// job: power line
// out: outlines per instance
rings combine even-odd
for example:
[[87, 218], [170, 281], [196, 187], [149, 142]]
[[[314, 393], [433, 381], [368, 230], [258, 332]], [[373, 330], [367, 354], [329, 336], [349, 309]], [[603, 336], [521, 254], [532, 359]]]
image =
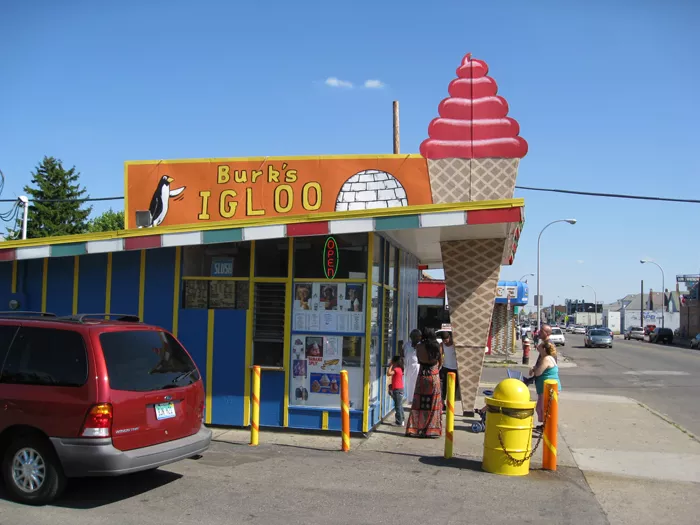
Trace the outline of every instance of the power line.
[[[639, 195], [622, 194], [595, 192], [591, 192], [571, 190], [551, 188], [541, 188], [516, 185], [514, 188], [529, 191], [549, 192], [585, 196], [611, 198], [668, 202], [683, 203], [700, 204], [700, 199], [685, 199], [665, 197], [658, 197]], [[110, 201], [123, 200], [124, 196], [114, 196], [110, 197], [87, 198], [81, 199], [52, 199], [30, 200], [30, 202], [50, 203], [63, 202], [87, 202]], [[17, 201], [17, 199], [0, 199], [0, 202], [12, 203]]]
[[700, 200], [696, 199], [685, 199], [661, 197], [643, 196], [639, 195], [619, 194], [580, 191], [548, 188], [540, 188], [520, 186], [515, 185], [517, 189], [533, 191], [550, 192], [576, 195], [601, 197], [627, 199], [642, 200], [666, 202], [687, 203], [700, 204]]
[[[122, 200], [125, 198], [122, 196], [115, 196], [113, 197], [85, 198], [83, 199], [44, 199], [30, 200], [29, 202], [49, 203], [72, 202], [86, 202], [109, 201]], [[0, 202], [16, 202], [18, 199], [0, 199]]]

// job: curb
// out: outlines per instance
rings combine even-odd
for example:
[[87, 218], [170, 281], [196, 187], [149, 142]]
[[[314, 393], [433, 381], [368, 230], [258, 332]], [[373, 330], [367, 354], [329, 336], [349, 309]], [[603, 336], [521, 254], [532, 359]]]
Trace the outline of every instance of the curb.
[[635, 399], [634, 401], [640, 406], [659, 418], [665, 422], [673, 426], [680, 431], [685, 434], [690, 438], [700, 443], [700, 438], [688, 430], [672, 420], [668, 417], [645, 404]]

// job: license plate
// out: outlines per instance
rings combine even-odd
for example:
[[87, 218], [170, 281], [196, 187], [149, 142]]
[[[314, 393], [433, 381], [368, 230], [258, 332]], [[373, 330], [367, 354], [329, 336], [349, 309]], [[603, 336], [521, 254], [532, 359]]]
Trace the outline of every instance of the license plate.
[[161, 420], [176, 417], [175, 407], [173, 403], [163, 403], [161, 404], [156, 404], [155, 406], [156, 416], [157, 420]]

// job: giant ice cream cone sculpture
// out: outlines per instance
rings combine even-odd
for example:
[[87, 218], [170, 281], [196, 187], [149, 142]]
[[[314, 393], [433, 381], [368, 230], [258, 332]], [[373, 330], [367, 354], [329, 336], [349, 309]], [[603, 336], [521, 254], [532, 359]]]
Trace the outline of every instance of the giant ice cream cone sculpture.
[[519, 159], [527, 153], [528, 146], [526, 141], [518, 136], [519, 124], [508, 116], [508, 105], [505, 99], [497, 94], [497, 85], [494, 79], [488, 76], [488, 66], [484, 61], [473, 59], [468, 53], [457, 70], [457, 78], [450, 82], [448, 89], [450, 96], [441, 102], [438, 109], [440, 116], [431, 122], [428, 129], [429, 138], [420, 145], [420, 152], [427, 159], [433, 200], [434, 204], [483, 200], [509, 199], [513, 197]]
[[[527, 152], [527, 142], [519, 136], [519, 124], [508, 116], [508, 103], [498, 95], [496, 82], [489, 76], [486, 63], [466, 55], [457, 71], [458, 78], [449, 83], [449, 96], [439, 104], [439, 116], [429, 124], [429, 138], [421, 144], [420, 152], [427, 160], [433, 203], [438, 204], [445, 203], [509, 199], [513, 197], [519, 161]], [[444, 267], [459, 374], [459, 388], [464, 411], [469, 413], [473, 411], [481, 373], [498, 278], [506, 240], [501, 238], [441, 242], [442, 262]]]

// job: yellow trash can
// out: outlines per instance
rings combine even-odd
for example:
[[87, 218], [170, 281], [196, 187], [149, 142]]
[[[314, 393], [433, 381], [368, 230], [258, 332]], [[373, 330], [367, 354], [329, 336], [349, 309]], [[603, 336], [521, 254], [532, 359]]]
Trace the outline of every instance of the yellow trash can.
[[520, 380], [510, 378], [502, 381], [497, 385], [491, 398], [486, 398], [487, 409], [483, 459], [482, 467], [486, 472], [510, 476], [523, 476], [528, 474], [529, 470], [533, 423], [533, 415], [536, 402], [530, 400], [530, 393], [526, 385]]

